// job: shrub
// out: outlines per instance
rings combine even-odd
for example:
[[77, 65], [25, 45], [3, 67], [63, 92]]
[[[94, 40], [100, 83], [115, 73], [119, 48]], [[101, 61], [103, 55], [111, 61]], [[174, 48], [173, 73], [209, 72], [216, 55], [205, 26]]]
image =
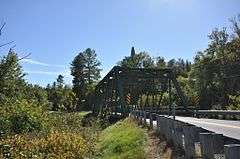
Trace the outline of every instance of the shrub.
[[229, 95], [231, 96], [229, 96], [230, 102], [230, 104], [227, 108], [231, 110], [240, 110], [240, 95], [236, 96]]
[[29, 102], [25, 100], [8, 99], [4, 99], [4, 101], [1, 101], [0, 118], [0, 130], [4, 132], [5, 133], [20, 133], [38, 131], [43, 130], [46, 126], [45, 120], [46, 114], [42, 107], [37, 104], [34, 102]]
[[140, 159], [145, 158], [145, 153], [144, 148], [146, 139], [146, 135], [143, 129], [139, 128], [135, 122], [130, 119], [126, 119], [124, 120], [119, 122], [114, 125], [107, 128], [100, 134], [99, 144], [98, 142], [97, 146], [98, 152], [100, 152], [97, 157], [107, 159], [109, 158], [114, 159]]
[[[46, 135], [42, 134], [41, 135], [33, 134], [25, 134], [10, 136], [0, 142], [0, 145], [10, 146], [8, 153], [8, 155], [12, 158], [67, 158], [73, 158], [83, 159], [86, 154], [88, 150], [87, 145], [86, 147], [86, 142], [82, 137], [82, 136], [77, 133], [64, 132], [56, 131], [52, 131]], [[0, 158], [3, 158], [3, 148], [0, 147]]]

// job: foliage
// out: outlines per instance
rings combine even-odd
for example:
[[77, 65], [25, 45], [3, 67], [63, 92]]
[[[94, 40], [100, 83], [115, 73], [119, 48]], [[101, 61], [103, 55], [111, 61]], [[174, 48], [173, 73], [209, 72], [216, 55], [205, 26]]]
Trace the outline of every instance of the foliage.
[[[26, 134], [10, 136], [3, 140], [1, 141], [0, 139], [0, 145], [9, 145], [11, 148], [8, 152], [11, 157], [14, 158], [60, 158], [58, 157], [65, 158], [77, 158], [79, 159], [84, 158], [88, 150], [86, 146], [86, 142], [79, 133], [66, 132], [54, 131], [49, 132], [51, 133], [38, 135], [36, 134]], [[3, 154], [1, 151], [4, 151], [0, 148], [0, 158], [3, 158]]]
[[0, 96], [11, 97], [21, 98], [21, 96], [22, 96], [25, 84], [25, 82], [23, 78], [25, 74], [23, 73], [22, 68], [19, 63], [19, 59], [16, 53], [11, 49], [10, 49], [9, 53], [1, 58], [0, 59]]
[[132, 48], [131, 56], [126, 56], [123, 60], [118, 63], [118, 65], [125, 67], [136, 68], [147, 68], [152, 67], [154, 66], [154, 62], [153, 60], [147, 52], [141, 52], [137, 54], [135, 52], [134, 48]]
[[88, 102], [86, 102], [86, 97], [92, 90], [92, 86], [96, 84], [96, 83], [100, 77], [100, 73], [101, 69], [99, 67], [101, 64], [97, 58], [97, 55], [95, 51], [89, 48], [84, 51], [79, 53], [74, 59], [71, 64], [71, 74], [73, 77], [73, 91], [78, 99], [78, 106], [82, 106], [82, 109], [89, 109], [90, 108], [86, 108], [86, 106]]
[[10, 154], [14, 158], [70, 158], [90, 158], [94, 153], [96, 140], [99, 132], [101, 130], [96, 121], [96, 119], [85, 119], [90, 122], [94, 122], [90, 124], [92, 126], [83, 126], [82, 120], [89, 115], [89, 112], [79, 112], [73, 113], [59, 112], [55, 112], [51, 111], [45, 116], [48, 127], [47, 131], [43, 131], [30, 133], [23, 133], [15, 135], [8, 134], [1, 139], [0, 135], [0, 159], [4, 152]]
[[75, 93], [73, 92], [71, 87], [64, 84], [64, 77], [61, 75], [59, 75], [57, 79], [57, 82], [53, 82], [53, 84], [52, 85], [48, 84], [46, 88], [47, 93], [49, 102], [51, 103], [51, 107], [50, 109], [54, 111], [62, 110], [63, 111], [71, 111], [75, 110], [76, 106], [76, 101], [77, 101]]
[[40, 106], [35, 102], [30, 102], [26, 100], [15, 100], [11, 98], [4, 98], [6, 99], [1, 99], [0, 120], [0, 130], [4, 132], [5, 133], [21, 133], [37, 131], [43, 130], [47, 126], [45, 122], [45, 119], [46, 115], [42, 107]]
[[233, 96], [231, 95], [229, 96], [230, 100], [230, 104], [231, 103], [228, 108], [228, 109], [233, 110], [240, 110], [240, 95]]
[[143, 129], [139, 128], [136, 123], [132, 120], [128, 118], [126, 120], [120, 121], [113, 125], [105, 129], [100, 135], [99, 143], [97, 144], [97, 148], [100, 153], [98, 157], [100, 158], [109, 159], [107, 158], [116, 159], [138, 159], [145, 158], [145, 153], [144, 148], [146, 140], [146, 135], [143, 130]]
[[198, 53], [195, 58], [194, 63], [190, 75], [190, 77], [193, 82], [192, 89], [198, 94], [199, 98], [199, 104], [202, 109], [211, 109], [213, 105], [215, 107], [221, 105], [220, 109], [226, 109], [230, 103], [229, 102], [229, 95], [233, 96], [238, 94], [238, 90], [240, 90], [239, 80], [240, 59], [240, 55], [239, 50], [240, 46], [240, 42], [238, 34], [239, 32], [239, 23], [233, 20], [233, 38], [229, 39], [230, 35], [225, 28], [219, 29], [215, 28], [209, 36], [210, 41], [207, 49], [203, 51]]

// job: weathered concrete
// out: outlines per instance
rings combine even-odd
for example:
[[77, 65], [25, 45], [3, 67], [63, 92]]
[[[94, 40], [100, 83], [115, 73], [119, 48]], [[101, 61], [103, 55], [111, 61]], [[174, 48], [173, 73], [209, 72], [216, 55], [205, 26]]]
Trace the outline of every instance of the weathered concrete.
[[150, 128], [153, 128], [153, 114], [151, 113], [149, 113], [150, 124]]
[[223, 154], [224, 152], [224, 145], [223, 136], [222, 134], [210, 133], [200, 133], [199, 140], [200, 138], [201, 150], [201, 151], [203, 159], [213, 159], [216, 154]]
[[184, 156], [188, 159], [195, 158], [196, 156], [195, 143], [198, 142], [199, 142], [199, 136], [200, 132], [203, 132], [204, 130], [202, 128], [191, 125], [183, 125], [184, 144], [184, 148], [186, 156]]
[[146, 118], [147, 120], [147, 115], [145, 111], [143, 111], [143, 125], [147, 125]]
[[184, 147], [183, 142], [183, 125], [187, 125], [185, 123], [175, 120], [174, 123], [174, 142], [175, 146], [179, 147], [184, 148], [183, 145]]
[[228, 145], [224, 145], [225, 159], [239, 159], [240, 157], [240, 144], [232, 144]]

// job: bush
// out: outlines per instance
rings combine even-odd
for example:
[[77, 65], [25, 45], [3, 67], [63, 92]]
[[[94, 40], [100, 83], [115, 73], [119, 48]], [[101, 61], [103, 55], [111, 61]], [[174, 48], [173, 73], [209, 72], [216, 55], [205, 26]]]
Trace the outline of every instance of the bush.
[[119, 122], [105, 129], [100, 135], [99, 143], [97, 145], [98, 152], [101, 152], [98, 155], [99, 158], [110, 159], [141, 159], [145, 158], [145, 153], [144, 148], [146, 140], [146, 135], [143, 129], [139, 128], [135, 122], [130, 119], [126, 119], [124, 120]]
[[5, 149], [5, 155], [7, 155], [11, 157], [12, 158], [44, 158], [75, 158], [82, 159], [87, 153], [88, 149], [86, 145], [86, 141], [82, 138], [82, 136], [77, 133], [64, 132], [56, 131], [52, 131], [46, 135], [42, 134], [41, 135], [31, 134], [26, 134], [16, 135], [9, 137], [8, 137], [2, 141], [0, 139], [0, 144], [3, 147], [0, 146], [0, 158], [3, 158], [4, 153], [3, 144], [6, 148], [8, 146], [9, 148], [7, 154]]
[[240, 95], [236, 96], [229, 95], [231, 96], [229, 96], [230, 102], [230, 104], [227, 108], [231, 110], [240, 110]]
[[21, 133], [37, 131], [43, 130], [46, 126], [46, 122], [44, 122], [46, 118], [46, 114], [42, 107], [37, 104], [34, 102], [29, 102], [25, 100], [5, 99], [1, 101], [0, 118], [0, 130], [4, 132], [5, 133], [17, 133], [17, 134]]

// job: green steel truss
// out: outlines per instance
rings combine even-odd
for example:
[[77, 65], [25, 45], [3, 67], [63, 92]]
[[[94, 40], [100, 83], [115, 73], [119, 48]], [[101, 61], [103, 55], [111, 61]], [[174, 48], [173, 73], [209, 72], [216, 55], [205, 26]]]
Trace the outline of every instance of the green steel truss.
[[168, 100], [169, 100], [167, 108], [170, 114], [172, 111], [173, 100], [172, 102], [173, 90], [177, 96], [183, 109], [183, 110], [187, 110], [187, 100], [172, 70], [168, 68], [164, 69], [144, 68], [130, 68], [115, 66], [97, 85], [94, 93], [91, 98], [91, 102], [92, 108], [94, 113], [101, 116], [105, 116], [111, 114], [116, 114], [127, 115], [133, 109], [147, 109], [151, 111], [161, 108], [161, 102], [163, 98], [165, 92], [168, 96]]

